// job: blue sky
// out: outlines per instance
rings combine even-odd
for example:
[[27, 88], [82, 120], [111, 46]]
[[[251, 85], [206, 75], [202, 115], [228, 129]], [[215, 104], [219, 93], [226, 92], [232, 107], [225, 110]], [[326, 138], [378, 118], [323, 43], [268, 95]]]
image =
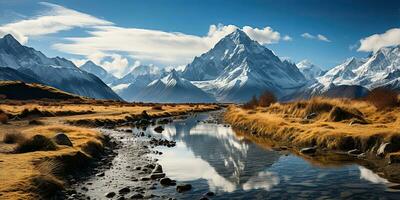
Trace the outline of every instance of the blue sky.
[[[206, 51], [216, 43], [218, 39], [236, 28], [248, 27], [246, 31], [250, 36], [272, 50], [279, 56], [297, 62], [305, 58], [324, 68], [331, 68], [350, 56], [363, 57], [381, 47], [400, 43], [397, 29], [400, 25], [400, 1], [338, 1], [302, 1], [298, 0], [266, 1], [228, 1], [216, 0], [188, 1], [182, 0], [156, 1], [108, 0], [98, 1], [66, 0], [44, 2], [29, 0], [0, 0], [0, 36], [10, 31], [20, 41], [41, 51], [50, 56], [62, 56], [73, 60], [78, 64], [90, 59], [103, 66], [114, 74], [121, 75], [140, 63], [162, 66], [174, 66], [183, 65], [191, 61], [193, 57]], [[210, 28], [214, 24], [214, 29]]]

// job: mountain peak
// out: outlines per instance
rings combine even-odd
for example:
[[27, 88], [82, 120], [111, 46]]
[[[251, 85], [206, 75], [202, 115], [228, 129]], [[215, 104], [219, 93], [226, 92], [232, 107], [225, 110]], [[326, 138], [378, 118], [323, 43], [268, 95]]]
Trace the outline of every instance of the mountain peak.
[[22, 45], [10, 34], [5, 35], [1, 40], [0, 38], [0, 41], [4, 41], [9, 45], [13, 46], [18, 45]]
[[82, 66], [89, 65], [97, 65], [95, 63], [90, 60], [86, 61]]
[[226, 36], [225, 38], [229, 38], [231, 40], [235, 42], [233, 43], [240, 44], [246, 44], [252, 41], [248, 35], [246, 33], [239, 29], [236, 29], [236, 30]]

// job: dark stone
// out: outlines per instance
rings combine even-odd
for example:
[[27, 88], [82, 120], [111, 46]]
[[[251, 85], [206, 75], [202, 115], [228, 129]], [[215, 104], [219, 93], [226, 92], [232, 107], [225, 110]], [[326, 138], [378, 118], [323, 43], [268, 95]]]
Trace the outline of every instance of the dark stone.
[[70, 146], [72, 147], [73, 145], [72, 143], [66, 134], [62, 133], [57, 133], [53, 138], [54, 142], [59, 145], [63, 145]]
[[129, 187], [125, 187], [123, 188], [118, 191], [120, 195], [121, 194], [126, 194], [130, 192], [131, 191]]
[[133, 195], [129, 198], [132, 199], [142, 199], [144, 196], [142, 194], [138, 193]]
[[162, 173], [163, 172], [162, 167], [161, 165], [156, 165], [153, 171], [151, 172], [154, 173]]
[[210, 191], [205, 194], [207, 196], [214, 196], [215, 194], [216, 193]]
[[302, 148], [300, 151], [300, 153], [305, 154], [312, 154], [316, 153], [317, 147], [308, 147], [306, 148]]
[[105, 197], [109, 198], [113, 198], [116, 194], [115, 192], [110, 192], [106, 194]]
[[103, 172], [99, 172], [101, 173], [97, 173], [96, 176], [99, 177], [104, 177], [105, 175], [105, 173]]
[[169, 178], [161, 178], [159, 182], [160, 182], [161, 185], [165, 186], [169, 186], [176, 185], [176, 181], [172, 180]]
[[155, 131], [158, 133], [162, 133], [164, 130], [165, 129], [161, 126], [156, 126], [158, 127], [154, 128], [154, 132]]
[[191, 190], [192, 189], [192, 185], [190, 184], [181, 184], [177, 186], [176, 187], [176, 191], [180, 193]]
[[349, 155], [358, 155], [362, 153], [361, 151], [357, 149], [354, 149], [347, 152]]
[[154, 180], [158, 179], [163, 178], [165, 177], [165, 173], [155, 173], [151, 174], [150, 178]]

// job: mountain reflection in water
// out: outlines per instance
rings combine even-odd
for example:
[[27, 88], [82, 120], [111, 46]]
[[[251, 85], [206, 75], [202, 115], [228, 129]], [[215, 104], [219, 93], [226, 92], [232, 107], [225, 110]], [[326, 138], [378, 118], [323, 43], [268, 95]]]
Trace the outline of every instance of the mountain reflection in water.
[[[338, 164], [324, 167], [317, 166], [295, 155], [270, 150], [238, 135], [230, 127], [216, 123], [206, 123], [213, 115], [209, 113], [204, 113], [191, 116], [186, 119], [176, 120], [172, 123], [164, 126], [165, 130], [161, 134], [154, 132], [153, 127], [148, 129], [146, 133], [176, 141], [176, 146], [172, 148], [162, 147], [156, 147], [164, 154], [155, 156], [159, 161], [168, 177], [181, 182], [186, 182], [193, 185], [193, 189], [190, 193], [178, 194], [179, 199], [188, 199], [201, 196], [208, 191], [214, 191], [218, 195], [212, 199], [244, 199], [291, 199], [301, 197], [306, 199], [325, 198], [329, 199], [341, 198], [372, 199], [376, 197], [387, 199], [399, 198], [399, 193], [395, 192], [388, 193], [386, 184], [390, 183], [386, 179], [382, 178], [369, 169], [347, 161], [342, 165]], [[167, 193], [174, 192], [174, 187], [167, 188]]]

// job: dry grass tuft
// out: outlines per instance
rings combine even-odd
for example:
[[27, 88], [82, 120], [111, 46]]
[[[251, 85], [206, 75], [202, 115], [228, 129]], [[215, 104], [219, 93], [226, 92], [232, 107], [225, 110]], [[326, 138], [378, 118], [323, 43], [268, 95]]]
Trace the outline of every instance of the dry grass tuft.
[[225, 116], [225, 120], [230, 123], [234, 128], [263, 137], [267, 137], [273, 140], [282, 142], [286, 145], [290, 145], [302, 147], [315, 145], [324, 148], [342, 150], [354, 149], [367, 150], [376, 149], [382, 142], [386, 142], [396, 136], [400, 136], [400, 108], [395, 107], [390, 110], [381, 111], [376, 109], [374, 105], [366, 101], [343, 99], [330, 99], [319, 97], [306, 101], [301, 101], [286, 103], [275, 103], [265, 108], [258, 108], [250, 111], [236, 106], [229, 106]]
[[6, 133], [3, 137], [3, 142], [7, 144], [10, 144], [21, 143], [27, 139], [20, 133], [18, 132], [12, 132], [10, 133]]
[[47, 151], [56, 150], [57, 148], [56, 144], [50, 139], [42, 135], [36, 135], [31, 138], [21, 141], [23, 142], [18, 143], [16, 149], [14, 150], [18, 153], [24, 153], [38, 151]]
[[162, 111], [163, 110], [162, 105], [156, 105], [152, 106], [153, 111], [154, 110], [158, 110]]

